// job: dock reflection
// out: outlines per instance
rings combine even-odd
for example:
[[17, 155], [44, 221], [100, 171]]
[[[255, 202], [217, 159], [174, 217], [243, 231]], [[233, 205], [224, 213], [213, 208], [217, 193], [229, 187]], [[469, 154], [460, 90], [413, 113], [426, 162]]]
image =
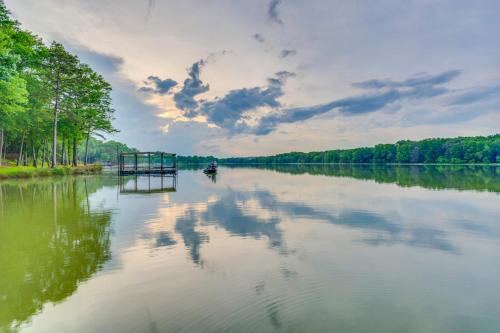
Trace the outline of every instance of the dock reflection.
[[163, 175], [121, 176], [119, 178], [119, 190], [120, 194], [149, 194], [171, 192], [176, 192], [177, 182], [177, 176], [174, 174], [170, 175], [162, 174]]

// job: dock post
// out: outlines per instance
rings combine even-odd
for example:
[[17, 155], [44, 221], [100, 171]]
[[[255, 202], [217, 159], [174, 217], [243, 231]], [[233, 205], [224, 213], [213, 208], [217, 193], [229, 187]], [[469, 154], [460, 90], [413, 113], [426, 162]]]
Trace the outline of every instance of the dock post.
[[164, 153], [161, 153], [160, 155], [161, 159], [160, 172], [161, 173], [163, 172], [163, 168], [164, 160], [163, 162], [164, 158]]
[[134, 166], [135, 172], [134, 172], [137, 176], [138, 168], [138, 158], [137, 153], [134, 153], [134, 161], [135, 159]]
[[119, 175], [122, 175], [123, 173], [123, 155], [120, 154], [118, 160], [118, 171]]

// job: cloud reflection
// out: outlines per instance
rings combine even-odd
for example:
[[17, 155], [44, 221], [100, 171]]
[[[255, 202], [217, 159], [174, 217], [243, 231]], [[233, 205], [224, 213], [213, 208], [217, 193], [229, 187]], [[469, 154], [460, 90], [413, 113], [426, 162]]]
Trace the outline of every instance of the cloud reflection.
[[[312, 207], [302, 203], [288, 202], [279, 200], [276, 195], [264, 190], [250, 191], [237, 191], [230, 188], [224, 190], [218, 199], [208, 202], [203, 209], [192, 207], [185, 211], [176, 221], [174, 231], [182, 238], [184, 245], [188, 250], [191, 261], [197, 265], [203, 265], [201, 250], [202, 244], [209, 242], [208, 232], [198, 230], [207, 226], [215, 226], [223, 229], [233, 236], [244, 238], [261, 239], [266, 239], [270, 248], [277, 250], [280, 255], [289, 255], [296, 252], [286, 245], [280, 224], [285, 220], [291, 221], [301, 219], [324, 222], [350, 229], [363, 231], [363, 237], [358, 241], [374, 246], [401, 244], [407, 246], [436, 250], [456, 254], [460, 253], [459, 249], [447, 239], [447, 232], [434, 227], [406, 225], [397, 214], [385, 216], [371, 212], [359, 210], [341, 210], [337, 212], [330, 212]], [[155, 237], [157, 246], [170, 246], [175, 244], [173, 237], [168, 233], [163, 231]]]

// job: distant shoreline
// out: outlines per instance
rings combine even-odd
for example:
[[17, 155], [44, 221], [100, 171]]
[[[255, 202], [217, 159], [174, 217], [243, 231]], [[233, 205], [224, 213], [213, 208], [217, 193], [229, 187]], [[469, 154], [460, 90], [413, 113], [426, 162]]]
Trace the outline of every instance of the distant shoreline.
[[[294, 163], [254, 163], [250, 162], [246, 163], [238, 163], [224, 162], [223, 160], [219, 160], [219, 165], [222, 166], [230, 165], [235, 166], [245, 166], [249, 165], [258, 166], [288, 165], [362, 165], [366, 166], [370, 165], [377, 166], [491, 166], [500, 167], [500, 163], [312, 163], [314, 162]], [[199, 163], [178, 163], [178, 165], [183, 166], [202, 166], [205, 164], [201, 162]]]

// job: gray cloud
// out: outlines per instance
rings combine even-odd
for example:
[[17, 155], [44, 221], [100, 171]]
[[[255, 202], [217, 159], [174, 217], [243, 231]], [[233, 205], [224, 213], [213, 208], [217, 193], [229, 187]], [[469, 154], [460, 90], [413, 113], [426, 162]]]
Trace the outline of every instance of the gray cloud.
[[495, 85], [490, 87], [479, 87], [472, 89], [467, 90], [458, 94], [450, 99], [449, 104], [453, 106], [473, 104], [473, 103], [496, 97], [500, 97], [500, 85]]
[[[286, 80], [296, 74], [286, 71], [276, 72], [274, 77], [268, 78], [266, 86], [231, 90], [225, 95], [210, 101], [196, 101], [195, 96], [209, 90], [209, 84], [205, 85], [200, 78], [200, 71], [206, 61], [201, 60], [193, 64], [188, 71], [189, 76], [184, 82], [182, 89], [173, 95], [177, 108], [184, 111], [184, 116], [191, 118], [198, 116], [205, 116], [207, 121], [229, 131], [230, 134], [246, 133], [261, 136], [272, 132], [281, 124], [287, 124], [304, 121], [319, 115], [334, 111], [345, 116], [359, 115], [378, 111], [390, 105], [395, 105], [399, 108], [399, 103], [414, 100], [424, 100], [443, 95], [449, 96], [445, 106], [467, 105], [477, 101], [500, 96], [500, 86], [475, 88], [458, 92], [452, 91], [443, 86], [462, 73], [458, 70], [447, 71], [433, 75], [427, 74], [420, 74], [405, 80], [397, 81], [390, 79], [374, 79], [353, 83], [352, 86], [368, 91], [362, 94], [335, 100], [322, 104], [310, 106], [290, 108], [284, 108], [279, 100], [284, 94], [283, 88]], [[169, 79], [163, 80], [155, 76], [150, 76], [147, 82], [148, 86], [140, 90], [162, 94], [167, 93], [176, 85], [175, 81]], [[451, 114], [442, 113], [424, 117], [424, 121], [442, 123], [442, 118], [446, 120], [455, 115], [458, 120], [476, 117], [478, 113], [468, 113], [461, 116], [455, 113]], [[248, 112], [261, 107], [274, 108], [274, 112], [259, 119], [256, 125], [248, 125], [249, 116]]]
[[149, 20], [150, 17], [152, 12], [156, 6], [156, 0], [148, 0], [148, 9], [146, 17], [146, 20]]
[[276, 108], [282, 106], [278, 100], [283, 94], [283, 86], [287, 79], [295, 75], [294, 73], [283, 71], [275, 73], [275, 77], [268, 79], [268, 85], [265, 87], [257, 87], [232, 90], [223, 97], [210, 101], [203, 102], [198, 109], [187, 112], [185, 116], [192, 117], [199, 115], [207, 116], [208, 121], [233, 132], [237, 132], [244, 129], [243, 125], [237, 123], [241, 120], [245, 119], [245, 113], [259, 107], [267, 107]]
[[264, 36], [263, 35], [259, 33], [254, 33], [256, 34], [252, 35], [252, 38], [259, 42], [259, 43], [263, 43], [265, 40]]
[[443, 84], [448, 82], [452, 80], [456, 77], [462, 73], [458, 70], [451, 70], [435, 75], [430, 75], [428, 74], [420, 75], [416, 77], [401, 81], [395, 81], [388, 79], [381, 80], [377, 79], [370, 80], [354, 83], [351, 85], [358, 88], [367, 89], [397, 88], [410, 88], [422, 86], [427, 86]]
[[142, 87], [138, 90], [145, 92], [148, 92], [160, 94], [167, 94], [171, 92], [171, 89], [177, 85], [176, 81], [168, 78], [163, 80], [157, 76], [149, 76], [147, 80], [144, 83], [147, 85]]
[[205, 64], [205, 60], [199, 60], [198, 62], [194, 63], [188, 71], [189, 78], [186, 79], [182, 88], [180, 91], [174, 94], [174, 100], [178, 109], [189, 111], [193, 110], [198, 107], [198, 102], [193, 98], [196, 96], [205, 92], [209, 91], [209, 85], [207, 84], [205, 85], [200, 79], [200, 73], [201, 69]]
[[291, 108], [284, 110], [279, 114], [270, 115], [261, 119], [259, 124], [255, 127], [250, 129], [250, 132], [257, 135], [265, 135], [270, 133], [281, 123], [291, 123], [303, 121], [330, 111], [335, 110], [342, 114], [349, 116], [373, 112], [377, 111], [392, 103], [412, 99], [419, 99], [430, 98], [447, 93], [449, 89], [439, 86], [454, 79], [460, 72], [455, 70], [433, 75], [423, 75], [403, 81], [381, 80], [371, 80], [353, 84], [353, 86], [365, 89], [376, 90], [373, 93], [350, 97], [332, 101], [328, 103], [307, 107]]
[[297, 54], [297, 51], [292, 49], [283, 49], [280, 54], [281, 58], [285, 58], [289, 56], [293, 56]]
[[[427, 99], [449, 93], [450, 91], [442, 85], [451, 81], [459, 75], [460, 71], [456, 70], [448, 71], [434, 75], [423, 74], [401, 81], [396, 81], [388, 79], [374, 79], [351, 84], [355, 87], [370, 91], [367, 93], [340, 99], [323, 104], [311, 106], [291, 108], [283, 108], [279, 100], [284, 94], [283, 87], [287, 79], [296, 74], [286, 71], [277, 72], [274, 77], [269, 78], [266, 86], [231, 90], [225, 96], [209, 101], [203, 101], [199, 103], [194, 99], [196, 95], [207, 91], [209, 87], [199, 79], [200, 68], [205, 63], [201, 60], [192, 66], [189, 72], [189, 78], [185, 80], [183, 89], [174, 95], [174, 99], [178, 108], [184, 111], [184, 115], [190, 119], [200, 115], [206, 117], [209, 122], [227, 130], [232, 134], [247, 133], [258, 135], [266, 135], [274, 131], [279, 124], [300, 122], [334, 110], [346, 116], [358, 115], [378, 111], [391, 104], [410, 100]], [[257, 125], [251, 126], [244, 122], [248, 119], [248, 112], [260, 107], [266, 107], [277, 110], [275, 113], [260, 118]], [[476, 94], [468, 96], [463, 95], [462, 99], [466, 101], [476, 98], [480, 93], [476, 91]], [[491, 90], [485, 90], [482, 94], [491, 94]]]
[[280, 18], [279, 15], [278, 8], [282, 1], [283, 0], [271, 0], [269, 4], [268, 11], [268, 19], [272, 22], [278, 23], [279, 24], [283, 24], [283, 22]]
[[106, 54], [99, 53], [82, 46], [76, 46], [69, 43], [65, 43], [65, 44], [69, 51], [76, 53], [82, 62], [86, 63], [92, 66], [93, 69], [100, 74], [106, 77], [113, 75], [120, 71], [120, 69], [123, 64], [123, 58], [114, 55]]

